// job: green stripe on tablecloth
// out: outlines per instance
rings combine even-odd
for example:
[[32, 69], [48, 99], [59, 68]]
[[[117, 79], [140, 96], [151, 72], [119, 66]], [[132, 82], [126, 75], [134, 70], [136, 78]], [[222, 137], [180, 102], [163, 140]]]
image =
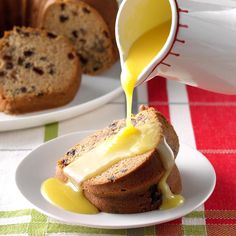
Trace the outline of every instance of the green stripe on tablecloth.
[[202, 211], [196, 211], [192, 212], [189, 214], [184, 217], [186, 218], [205, 218], [205, 213]]
[[17, 234], [15, 235], [22, 233], [27, 233], [28, 225], [27, 223], [22, 223], [24, 224], [18, 224], [4, 225], [0, 225], [0, 233], [3, 234]]
[[149, 227], [145, 227], [144, 230], [144, 234], [145, 236], [149, 236], [156, 235], [155, 230], [155, 226], [151, 226]]
[[40, 213], [35, 210], [32, 210], [31, 213], [31, 221], [28, 225], [28, 229], [27, 232], [29, 236], [37, 236], [43, 235], [47, 232], [48, 222], [48, 217]]
[[185, 218], [203, 218], [205, 217], [207, 219], [236, 219], [236, 211], [234, 210], [205, 210], [204, 212], [202, 211], [195, 211], [185, 216]]
[[58, 136], [58, 123], [51, 123], [53, 124], [49, 124], [45, 125], [44, 140], [45, 142], [55, 138]]
[[48, 217], [40, 213], [33, 209], [25, 209], [27, 210], [11, 211], [6, 211], [0, 212], [1, 218], [9, 218], [18, 216], [31, 215], [31, 223], [10, 224], [4, 225], [0, 225], [0, 234], [13, 234], [28, 233], [29, 236], [38, 236], [45, 235], [45, 233], [79, 233], [94, 234], [98, 234], [127, 235], [126, 229], [116, 229], [118, 230], [110, 229], [103, 229], [91, 228], [83, 227], [75, 225], [70, 225], [62, 223], [58, 223], [48, 222]]
[[155, 234], [155, 226], [151, 226], [149, 227], [141, 228], [127, 229], [127, 235], [130, 236], [154, 236]]
[[15, 211], [9, 212], [11, 211], [0, 212], [1, 217], [8, 218], [29, 215], [31, 216], [31, 219], [30, 223], [9, 224], [4, 225], [0, 225], [0, 233], [3, 234], [13, 234], [28, 233], [29, 236], [40, 236], [45, 234], [47, 228], [48, 222], [47, 224], [48, 218], [44, 215], [32, 209], [24, 209], [26, 210], [21, 210]]
[[[206, 224], [198, 225], [192, 225], [188, 224], [190, 225], [183, 225], [184, 235], [188, 236], [200, 235], [202, 236], [207, 235], [206, 228]], [[184, 218], [189, 219], [204, 219], [205, 221], [205, 212], [203, 211], [195, 211], [185, 216], [184, 217]]]
[[207, 235], [206, 232], [206, 225], [183, 225], [184, 233], [185, 236], [203, 236]]
[[144, 236], [144, 228], [135, 228], [131, 229], [127, 229], [127, 235], [130, 236]]
[[47, 233], [76, 233], [95, 234], [113, 234], [126, 235], [126, 230], [124, 229], [115, 229], [117, 230], [111, 229], [104, 229], [92, 228], [84, 227], [76, 225], [70, 225], [55, 223], [50, 223], [48, 224]]
[[21, 216], [30, 215], [31, 211], [31, 209], [22, 209], [24, 210], [9, 211], [1, 211], [0, 214], [0, 218], [4, 218], [17, 217]]

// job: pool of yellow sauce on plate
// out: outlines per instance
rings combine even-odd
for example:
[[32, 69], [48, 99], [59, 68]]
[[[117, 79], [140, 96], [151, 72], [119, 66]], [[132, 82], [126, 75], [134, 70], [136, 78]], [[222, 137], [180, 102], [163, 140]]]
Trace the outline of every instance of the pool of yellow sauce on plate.
[[177, 207], [178, 206], [184, 202], [184, 198], [180, 194], [176, 195], [172, 193], [170, 189], [168, 184], [166, 182], [169, 175], [171, 171], [171, 168], [169, 171], [168, 169], [160, 181], [158, 185], [158, 187], [162, 194], [162, 204], [159, 209], [162, 210], [173, 208]]
[[74, 189], [66, 184], [55, 178], [50, 178], [43, 182], [41, 189], [41, 191], [43, 195], [49, 202], [66, 210], [77, 213], [90, 214], [94, 214], [98, 213], [98, 209], [87, 200], [84, 196], [82, 191]]
[[[168, 21], [160, 25], [143, 34], [132, 46], [122, 69], [121, 82], [126, 96], [127, 108], [126, 127], [119, 132], [116, 136], [96, 148], [90, 153], [85, 154], [64, 169], [65, 174], [69, 177], [71, 183], [72, 183], [79, 189], [76, 183], [81, 182], [98, 174], [107, 169], [115, 163], [121, 160], [120, 158], [127, 158], [133, 155], [132, 147], [136, 145], [136, 154], [140, 154], [152, 149], [153, 147], [148, 144], [152, 144], [151, 138], [155, 133], [156, 127], [147, 127], [135, 128], [132, 124], [131, 120], [132, 114], [132, 107], [133, 91], [138, 77], [146, 66], [150, 63], [163, 47], [168, 37], [170, 31], [171, 21]], [[55, 178], [51, 178], [42, 183], [41, 191], [44, 197], [51, 203], [66, 210], [79, 213], [94, 214], [99, 211], [84, 197], [82, 190], [76, 190], [73, 188]], [[167, 168], [165, 173], [158, 186], [163, 195], [163, 203], [160, 209], [167, 209], [175, 207], [179, 205], [183, 202], [183, 198], [179, 195], [172, 194], [169, 187], [166, 182], [167, 179], [171, 170]], [[173, 157], [172, 160], [166, 160], [163, 158], [163, 162], [174, 162]], [[165, 165], [169, 167], [174, 165]]]

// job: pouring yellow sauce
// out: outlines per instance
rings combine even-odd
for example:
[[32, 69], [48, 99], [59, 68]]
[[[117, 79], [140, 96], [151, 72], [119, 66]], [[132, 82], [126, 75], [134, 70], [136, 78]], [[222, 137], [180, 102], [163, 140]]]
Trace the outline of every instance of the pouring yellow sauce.
[[[136, 128], [132, 124], [132, 109], [133, 93], [137, 80], [139, 76], [145, 68], [154, 58], [160, 51], [163, 47], [169, 35], [171, 24], [171, 20], [170, 20], [147, 32], [138, 39], [134, 43], [128, 53], [127, 59], [126, 59], [122, 69], [121, 78], [121, 84], [126, 96], [126, 105], [127, 109], [126, 120], [126, 127], [119, 132], [116, 138], [116, 147], [121, 147], [123, 142], [128, 139], [136, 132]], [[112, 146], [110, 150], [112, 152]]]
[[171, 24], [170, 20], [149, 31], [140, 37], [132, 46], [125, 61], [123, 68], [122, 67], [121, 80], [122, 86], [126, 96], [127, 107], [127, 111], [126, 128], [132, 127], [131, 119], [132, 107], [133, 93], [135, 85], [139, 76], [145, 68], [154, 58], [160, 51], [163, 47], [168, 37], [170, 30]]
[[[139, 76], [145, 68], [154, 58], [160, 51], [163, 47], [169, 35], [171, 25], [171, 21], [167, 21], [144, 34], [133, 44], [129, 52], [126, 60], [122, 69], [121, 80], [122, 86], [126, 96], [127, 110], [126, 127], [118, 134], [115, 147], [121, 147], [123, 141], [129, 139], [130, 134], [135, 133], [135, 128], [132, 124], [132, 107], [133, 93], [135, 85]], [[184, 202], [184, 198], [180, 195], [176, 195], [172, 193], [167, 183], [167, 179], [173, 167], [174, 163], [174, 159], [173, 152], [170, 156], [166, 152], [161, 155], [163, 157], [162, 162], [165, 167], [166, 172], [160, 181], [158, 187], [162, 194], [162, 204], [160, 208], [162, 210], [167, 209], [174, 208], [180, 205]], [[169, 145], [165, 142], [165, 148]]]
[[[154, 58], [160, 51], [164, 45], [169, 35], [171, 25], [171, 21], [168, 21], [143, 34], [132, 46], [122, 69], [121, 80], [122, 86], [126, 95], [127, 109], [126, 127], [119, 132], [115, 137], [106, 141], [89, 152], [84, 154], [71, 164], [64, 168], [64, 172], [75, 187], [79, 188], [80, 183], [85, 180], [101, 173], [119, 161], [126, 158], [143, 153], [156, 147], [159, 142], [158, 138], [155, 139], [160, 131], [158, 127], [145, 125], [141, 127], [135, 128], [132, 124], [132, 105], [133, 93], [138, 77], [144, 69]], [[42, 193], [49, 202], [66, 210], [73, 211], [79, 213], [85, 213], [89, 214], [96, 213], [99, 211], [84, 197], [82, 191], [78, 191], [54, 178], [45, 181], [42, 186]], [[171, 158], [167, 158], [163, 155], [162, 161], [166, 171], [158, 186], [163, 196], [163, 203], [160, 209], [167, 209], [175, 207], [179, 205], [183, 202], [183, 198], [179, 195], [172, 194], [166, 181], [173, 166], [174, 161], [173, 152]], [[164, 149], [169, 150], [167, 143], [164, 143]]]

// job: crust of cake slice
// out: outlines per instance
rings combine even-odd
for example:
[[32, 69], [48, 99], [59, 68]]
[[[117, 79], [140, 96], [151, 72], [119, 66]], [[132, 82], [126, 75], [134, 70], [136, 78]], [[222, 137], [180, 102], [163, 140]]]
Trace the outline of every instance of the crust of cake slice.
[[[84, 191], [95, 195], [99, 197], [128, 196], [131, 194], [139, 194], [145, 192], [153, 185], [157, 184], [160, 180], [164, 173], [164, 169], [160, 160], [157, 150], [153, 150], [144, 154], [121, 161], [114, 165], [106, 171], [101, 174], [82, 183], [82, 187]], [[173, 190], [174, 193], [178, 193], [181, 187], [180, 180], [176, 173], [175, 174], [175, 178], [170, 178], [168, 182]], [[177, 170], [174, 171], [178, 172]]]
[[[144, 212], [154, 210], [159, 208], [161, 204], [162, 200], [162, 195], [158, 190], [156, 182], [153, 182], [153, 184], [147, 182], [144, 188], [139, 191], [133, 192], [131, 193], [127, 192], [123, 192], [123, 194], [118, 194], [107, 196], [105, 195], [103, 196], [99, 194], [95, 194], [88, 191], [84, 191], [86, 198], [93, 204], [102, 212], [117, 213], [123, 214], [126, 213], [131, 213]], [[176, 165], [175, 165], [167, 181], [168, 184], [171, 190], [174, 194], [178, 194], [182, 192], [182, 187], [180, 175], [179, 171]], [[133, 175], [134, 176], [127, 176], [127, 178], [135, 178], [136, 182], [136, 185], [140, 186], [140, 179], [138, 173], [142, 171], [141, 167], [137, 172], [137, 176]]]

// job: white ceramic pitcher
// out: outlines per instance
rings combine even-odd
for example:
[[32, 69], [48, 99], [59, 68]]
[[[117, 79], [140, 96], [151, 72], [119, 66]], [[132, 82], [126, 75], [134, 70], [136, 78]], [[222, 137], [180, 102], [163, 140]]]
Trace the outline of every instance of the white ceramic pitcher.
[[[166, 15], [171, 14], [172, 23], [169, 36], [165, 44], [162, 49], [143, 71], [139, 77], [137, 85], [158, 75], [187, 84], [216, 92], [228, 94], [236, 94], [236, 0], [124, 0], [121, 4], [118, 14], [116, 24], [116, 37], [121, 59], [122, 66], [129, 50], [133, 43], [144, 33], [162, 22], [155, 22], [155, 14], [161, 15], [161, 19], [156, 21], [165, 21]], [[164, 11], [162, 7], [167, 1], [169, 5], [169, 13]], [[147, 22], [141, 26], [140, 21]]]

